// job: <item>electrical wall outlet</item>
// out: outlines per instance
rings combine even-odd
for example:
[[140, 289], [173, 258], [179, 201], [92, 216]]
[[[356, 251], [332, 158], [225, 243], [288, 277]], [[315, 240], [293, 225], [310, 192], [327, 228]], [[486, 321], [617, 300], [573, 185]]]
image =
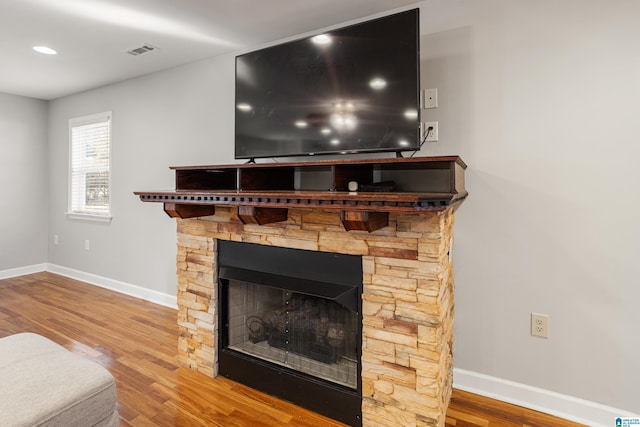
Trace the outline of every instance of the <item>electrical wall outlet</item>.
[[434, 142], [438, 141], [438, 121], [432, 122], [425, 122], [421, 123], [421, 140], [425, 142]]
[[90, 242], [89, 240], [85, 240], [84, 249], [87, 251], [91, 250], [90, 249]]
[[546, 338], [548, 338], [548, 324], [549, 316], [544, 314], [535, 313], [531, 313], [531, 335]]
[[59, 235], [55, 234], [54, 237], [54, 245], [59, 245]]

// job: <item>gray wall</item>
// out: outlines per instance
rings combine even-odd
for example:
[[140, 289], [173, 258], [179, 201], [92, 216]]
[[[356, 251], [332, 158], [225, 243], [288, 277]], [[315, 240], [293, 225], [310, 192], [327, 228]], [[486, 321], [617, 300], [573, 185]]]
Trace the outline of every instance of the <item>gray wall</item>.
[[48, 204], [47, 190], [44, 185], [47, 178], [47, 105], [45, 101], [0, 93], [0, 183], [2, 195], [0, 197], [0, 272], [45, 263], [47, 256], [47, 226]]
[[[638, 53], [640, 2], [623, 1], [578, 1], [429, 0], [422, 7], [424, 87], [438, 87], [440, 108], [425, 115], [439, 121], [440, 142], [423, 150], [423, 155], [457, 153], [469, 164], [466, 180], [470, 195], [458, 211], [456, 220], [455, 269], [456, 286], [455, 367], [543, 388], [640, 413], [637, 385], [640, 381], [640, 320], [635, 306], [640, 299], [640, 263], [634, 258], [640, 254], [640, 203], [637, 198], [640, 170], [635, 164], [640, 157], [640, 121], [637, 117], [640, 94], [640, 57]], [[549, 339], [529, 337], [529, 316], [532, 311], [550, 315]]]
[[[640, 97], [640, 57], [638, 53], [640, 3], [627, 1], [539, 0], [428, 0], [419, 4], [422, 10], [423, 86], [439, 88], [439, 109], [425, 112], [426, 119], [439, 121], [440, 142], [426, 146], [420, 155], [459, 154], [468, 163], [467, 182], [470, 195], [457, 212], [455, 252], [456, 298], [455, 367], [533, 386], [640, 413], [637, 388], [640, 378], [637, 302], [640, 298], [640, 264], [634, 259], [640, 251], [640, 207], [634, 187], [640, 176], [638, 166], [640, 125], [637, 102]], [[175, 222], [164, 215], [159, 205], [139, 203], [132, 191], [173, 188], [173, 176], [167, 166], [233, 162], [233, 56], [228, 55], [53, 101], [50, 106], [49, 234], [60, 234], [60, 245], [50, 245], [49, 262], [171, 294], [175, 292]], [[109, 225], [69, 221], [65, 216], [67, 193], [67, 119], [108, 110], [113, 111], [113, 221]], [[529, 314], [534, 311], [550, 315], [550, 337], [545, 340], [529, 336]], [[91, 240], [91, 251], [83, 251], [84, 239]]]
[[[59, 234], [60, 245], [49, 244], [49, 262], [58, 265], [169, 294], [175, 296], [175, 222], [162, 212], [162, 204], [147, 204], [140, 202], [133, 192], [139, 190], [162, 190], [174, 188], [174, 176], [169, 166], [233, 162], [233, 142], [234, 56], [224, 56], [52, 101], [50, 107], [50, 171], [49, 190], [51, 195], [49, 219], [50, 234]], [[112, 110], [112, 222], [107, 224], [67, 219], [68, 120], [72, 118]], [[84, 249], [84, 240], [90, 240], [90, 252]]]

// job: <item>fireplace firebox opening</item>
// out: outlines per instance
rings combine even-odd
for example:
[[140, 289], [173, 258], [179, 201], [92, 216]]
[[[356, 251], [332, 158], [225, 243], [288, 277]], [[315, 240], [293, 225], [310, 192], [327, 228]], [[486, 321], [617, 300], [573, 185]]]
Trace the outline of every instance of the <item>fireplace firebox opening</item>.
[[229, 241], [219, 241], [218, 249], [220, 318], [219, 349], [219, 374], [269, 394], [276, 396], [353, 426], [361, 426], [361, 355], [362, 333], [361, 297], [362, 293], [362, 261], [360, 256], [300, 250]]

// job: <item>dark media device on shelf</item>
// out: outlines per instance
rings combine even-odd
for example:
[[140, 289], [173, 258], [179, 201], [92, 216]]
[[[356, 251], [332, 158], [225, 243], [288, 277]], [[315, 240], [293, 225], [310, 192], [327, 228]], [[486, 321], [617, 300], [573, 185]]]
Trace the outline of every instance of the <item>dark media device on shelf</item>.
[[373, 152], [394, 152], [419, 150], [419, 9], [413, 9], [247, 53], [236, 57], [235, 152], [236, 159]]

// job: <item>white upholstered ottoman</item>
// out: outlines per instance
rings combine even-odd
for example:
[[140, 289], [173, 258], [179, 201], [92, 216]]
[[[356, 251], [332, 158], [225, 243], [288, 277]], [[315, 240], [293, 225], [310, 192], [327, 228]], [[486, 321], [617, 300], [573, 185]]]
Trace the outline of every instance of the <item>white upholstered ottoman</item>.
[[114, 380], [110, 372], [98, 364], [66, 350], [61, 346], [39, 335], [31, 333], [21, 333], [0, 339], [0, 427], [30, 427], [35, 426], [58, 427], [119, 427], [119, 419], [116, 407], [116, 388]]

